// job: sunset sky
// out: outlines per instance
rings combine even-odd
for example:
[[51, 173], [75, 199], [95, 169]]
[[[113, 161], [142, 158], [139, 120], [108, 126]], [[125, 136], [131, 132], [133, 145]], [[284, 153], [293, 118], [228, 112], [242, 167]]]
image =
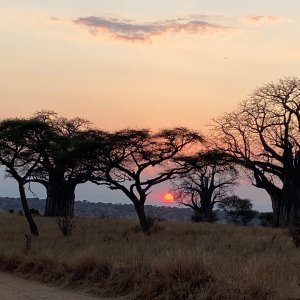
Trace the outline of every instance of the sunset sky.
[[187, 1], [179, 0], [150, 1], [140, 0], [130, 0], [32, 1], [0, 1], [0, 52], [1, 56], [0, 75], [1, 106], [0, 118], [15, 116], [29, 116], [40, 109], [50, 109], [68, 117], [79, 116], [86, 118], [103, 129], [116, 129], [124, 127], [149, 127], [154, 129], [168, 126], [183, 125], [206, 133], [209, 120], [231, 109], [258, 86], [284, 76], [299, 76], [300, 64], [300, 0], [254, 0], [250, 1], [232, 0]]

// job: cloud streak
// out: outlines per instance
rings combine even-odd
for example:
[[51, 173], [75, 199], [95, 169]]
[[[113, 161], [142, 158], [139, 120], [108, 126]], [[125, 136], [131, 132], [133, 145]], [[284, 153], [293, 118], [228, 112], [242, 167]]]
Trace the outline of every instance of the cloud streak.
[[283, 20], [283, 18], [279, 16], [273, 16], [271, 15], [267, 16], [263, 16], [257, 15], [259, 16], [254, 16], [245, 18], [244, 21], [251, 24], [268, 24], [277, 23]]
[[198, 34], [222, 32], [229, 30], [230, 27], [220, 25], [208, 22], [206, 16], [202, 16], [186, 18], [179, 18], [170, 20], [166, 20], [158, 22], [142, 23], [137, 23], [130, 20], [125, 20], [114, 18], [107, 18], [90, 16], [88, 17], [79, 18], [73, 21], [75, 24], [83, 26], [89, 29], [92, 34], [98, 35], [104, 32], [109, 34], [116, 39], [134, 42], [142, 42], [149, 41], [156, 36], [166, 34]]

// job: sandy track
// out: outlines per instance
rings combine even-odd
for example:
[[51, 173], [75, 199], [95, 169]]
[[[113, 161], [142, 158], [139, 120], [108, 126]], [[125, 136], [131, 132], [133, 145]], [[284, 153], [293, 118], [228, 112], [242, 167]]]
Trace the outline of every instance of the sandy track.
[[11, 275], [0, 273], [0, 300], [17, 300], [15, 299], [24, 300], [85, 300], [94, 300], [99, 299], [86, 294], [77, 292], [64, 290], [59, 288], [45, 285], [35, 282], [27, 280], [22, 279]]

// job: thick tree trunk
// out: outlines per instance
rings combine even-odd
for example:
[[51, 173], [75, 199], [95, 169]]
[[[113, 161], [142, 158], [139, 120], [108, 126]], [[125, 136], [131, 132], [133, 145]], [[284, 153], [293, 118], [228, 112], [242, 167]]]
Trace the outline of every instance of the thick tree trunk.
[[279, 222], [279, 226], [287, 226], [292, 225], [299, 224], [300, 218], [300, 179], [298, 178], [290, 178], [288, 179], [287, 179], [283, 187], [283, 194], [280, 203]]
[[38, 236], [39, 234], [37, 226], [33, 219], [29, 209], [26, 195], [23, 183], [20, 182], [18, 183], [19, 187], [19, 191], [23, 209], [25, 216], [29, 225], [31, 234], [34, 235]]
[[280, 220], [279, 222], [280, 216], [281, 200], [282, 196], [281, 193], [272, 193], [270, 194], [269, 194], [271, 198], [273, 214], [273, 219], [272, 223], [273, 227], [277, 227], [280, 226]]
[[199, 209], [200, 214], [202, 221], [207, 222], [211, 222], [212, 220], [212, 211], [214, 204], [212, 200], [213, 192], [213, 190], [209, 189], [204, 189], [200, 192], [199, 193], [199, 197], [201, 202], [201, 206]]
[[213, 215], [212, 211], [214, 206], [214, 204], [211, 200], [211, 196], [205, 197], [204, 197], [202, 193], [201, 200], [201, 204], [200, 208], [198, 205], [186, 205], [194, 210], [194, 216], [193, 220], [196, 222], [213, 222]]
[[150, 232], [150, 225], [148, 220], [147, 219], [144, 208], [144, 204], [138, 203], [134, 205], [136, 206], [135, 207], [139, 220], [142, 231], [147, 234], [148, 233]]
[[63, 193], [62, 205], [60, 211], [59, 211], [61, 216], [68, 216], [73, 217], [74, 215], [75, 194], [75, 191], [76, 185], [69, 184], [65, 184], [64, 188]]
[[256, 181], [255, 187], [263, 189], [269, 194], [272, 203], [273, 217], [273, 226], [276, 227], [280, 226], [280, 215], [282, 199], [283, 193], [281, 188], [275, 185], [271, 180], [266, 177], [264, 173], [255, 168], [254, 169], [254, 177]]
[[75, 191], [76, 185], [65, 181], [64, 178], [59, 177], [55, 177], [49, 176], [49, 182], [47, 190], [47, 197], [45, 209], [45, 216], [49, 216], [53, 217], [60, 216], [68, 216], [73, 217], [74, 213]]
[[211, 203], [211, 199], [206, 200], [202, 201], [202, 218], [204, 222], [211, 222], [212, 220], [212, 214], [213, 204]]

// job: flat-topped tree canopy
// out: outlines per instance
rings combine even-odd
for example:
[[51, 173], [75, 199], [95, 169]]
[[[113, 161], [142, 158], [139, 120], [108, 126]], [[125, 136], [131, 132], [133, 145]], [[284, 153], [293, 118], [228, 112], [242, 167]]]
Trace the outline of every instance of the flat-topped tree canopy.
[[[82, 144], [84, 144], [84, 138], [88, 133], [90, 129], [90, 123], [84, 119], [78, 118], [69, 119], [59, 116], [54, 112], [45, 110], [35, 114], [32, 118], [38, 120], [48, 125], [51, 129], [52, 135], [45, 143], [44, 149], [41, 149], [41, 154], [43, 158], [43, 169], [48, 171], [46, 174], [52, 169], [61, 169], [65, 174], [66, 179], [70, 178], [67, 176], [76, 174], [76, 168], [80, 162], [78, 159], [78, 155], [85, 155], [78, 150], [78, 148], [82, 148]], [[48, 184], [48, 178], [45, 178], [45, 182], [43, 182], [41, 177], [41, 183]]]
[[112, 189], [117, 189], [122, 191], [134, 204], [138, 214], [143, 232], [147, 232], [150, 228], [145, 215], [144, 209], [144, 205], [148, 195], [151, 191], [152, 187], [170, 179], [177, 174], [185, 171], [182, 167], [177, 164], [173, 163], [175, 158], [187, 151], [195, 151], [197, 145], [203, 141], [202, 135], [197, 132], [180, 127], [171, 129], [164, 129], [157, 132], [152, 132], [148, 129], [126, 129], [115, 132], [111, 134], [104, 155], [100, 156], [96, 164], [92, 181], [98, 184], [108, 185]]
[[25, 192], [24, 186], [30, 179], [35, 170], [39, 168], [42, 160], [41, 154], [39, 153], [39, 149], [43, 149], [45, 141], [52, 135], [51, 131], [48, 125], [37, 120], [23, 119], [8, 119], [0, 121], [0, 164], [4, 166], [8, 176], [12, 177], [17, 181], [24, 212], [29, 224], [30, 228], [32, 234], [38, 235], [38, 230], [36, 225], [30, 214]]
[[36, 169], [31, 177], [31, 181], [40, 183], [44, 185], [47, 191], [47, 198], [45, 210], [45, 215], [50, 216], [73, 216], [74, 212], [75, 190], [77, 185], [88, 181], [92, 170], [91, 166], [88, 162], [92, 157], [97, 145], [97, 150], [100, 142], [105, 135], [102, 131], [93, 128], [89, 121], [79, 118], [75, 118], [69, 119], [62, 117], [51, 111], [42, 111], [35, 114], [32, 118], [48, 125], [52, 133], [48, 140], [45, 139], [44, 148], [40, 150], [41, 159], [40, 168]]

